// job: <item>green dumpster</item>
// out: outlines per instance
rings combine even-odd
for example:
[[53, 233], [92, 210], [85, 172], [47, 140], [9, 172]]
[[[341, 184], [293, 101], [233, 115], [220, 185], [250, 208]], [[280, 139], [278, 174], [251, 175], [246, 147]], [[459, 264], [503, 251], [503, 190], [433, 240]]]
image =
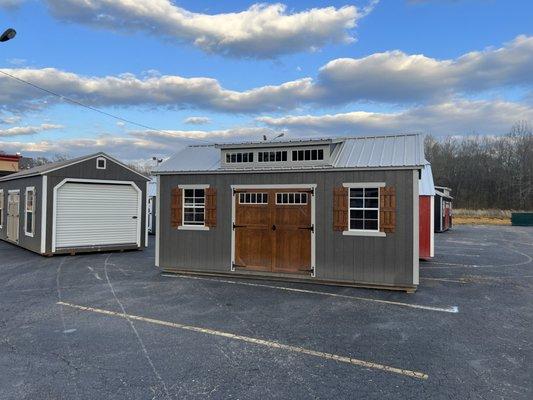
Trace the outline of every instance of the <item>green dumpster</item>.
[[513, 212], [512, 214], [511, 221], [513, 226], [533, 226], [533, 212]]

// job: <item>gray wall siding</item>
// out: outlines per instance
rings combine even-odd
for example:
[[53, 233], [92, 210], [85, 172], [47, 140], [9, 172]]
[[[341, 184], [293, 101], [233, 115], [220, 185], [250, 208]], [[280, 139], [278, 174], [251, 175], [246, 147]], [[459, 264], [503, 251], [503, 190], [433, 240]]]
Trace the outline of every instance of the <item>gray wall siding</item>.
[[83, 162], [51, 172], [47, 174], [48, 178], [47, 190], [48, 194], [47, 201], [47, 219], [46, 252], [52, 252], [53, 216], [54, 188], [66, 178], [108, 180], [133, 181], [142, 192], [141, 235], [141, 245], [147, 246], [145, 240], [146, 218], [146, 198], [147, 194], [146, 189], [146, 180], [142, 180], [140, 176], [130, 171], [108, 159], [105, 170], [96, 169], [96, 158], [94, 158]]
[[[42, 189], [42, 177], [30, 177], [28, 178], [20, 179], [9, 181], [0, 182], [0, 189], [3, 189], [4, 202], [3, 217], [4, 224], [0, 230], [0, 239], [8, 241], [7, 238], [7, 199], [9, 190], [20, 190], [20, 206], [19, 229], [19, 241], [18, 245], [29, 250], [36, 252], [40, 252], [41, 236], [41, 211]], [[25, 235], [25, 189], [34, 185], [36, 194], [35, 199], [35, 211], [34, 215], [35, 223], [35, 230], [33, 238]]]
[[[320, 279], [384, 285], [413, 285], [413, 257], [414, 239], [418, 244], [418, 237], [413, 237], [414, 223], [413, 209], [414, 187], [418, 191], [412, 170], [392, 170], [388, 171], [331, 171], [252, 174], [160, 175], [161, 188], [160, 209], [160, 267], [176, 268], [203, 271], [229, 272], [231, 261], [231, 184], [316, 184], [316, 276]], [[333, 231], [333, 188], [349, 182], [384, 182], [388, 185], [396, 187], [397, 197], [397, 221], [396, 232], [383, 237], [368, 237], [346, 236], [339, 232]], [[180, 184], [208, 184], [217, 189], [217, 227], [207, 231], [178, 230], [170, 226], [170, 197], [171, 189]]]

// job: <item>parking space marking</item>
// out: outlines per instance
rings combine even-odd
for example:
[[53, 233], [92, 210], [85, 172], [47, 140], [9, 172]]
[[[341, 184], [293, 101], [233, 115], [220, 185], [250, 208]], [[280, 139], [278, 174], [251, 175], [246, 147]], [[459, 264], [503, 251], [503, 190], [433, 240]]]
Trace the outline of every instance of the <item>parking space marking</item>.
[[464, 278], [459, 278], [459, 280], [455, 279], [445, 278], [440, 278], [424, 277], [420, 277], [420, 280], [428, 280], [439, 281], [457, 283], [464, 284], [469, 283], [461, 279], [463, 279]]
[[355, 358], [312, 350], [296, 346], [288, 345], [272, 341], [234, 334], [227, 332], [160, 320], [96, 308], [78, 305], [61, 301], [57, 301], [58, 305], [65, 306], [84, 311], [132, 320], [136, 320], [154, 324], [164, 326], [226, 338], [264, 346], [271, 348], [284, 350], [297, 353], [304, 354], [366, 368], [379, 370], [419, 379], [423, 380], [427, 380], [429, 376], [422, 372], [414, 371], [390, 366], [373, 362], [361, 360]]
[[222, 279], [217, 279], [184, 275], [162, 274], [162, 276], [176, 278], [181, 278], [197, 280], [203, 280], [248, 286], [269, 288], [291, 292], [306, 293], [353, 300], [365, 301], [396, 306], [398, 306], [431, 311], [451, 313], [458, 313], [458, 306], [438, 307], [393, 301], [346, 295], [302, 289], [271, 285], [259, 284], [247, 282], [241, 282]]

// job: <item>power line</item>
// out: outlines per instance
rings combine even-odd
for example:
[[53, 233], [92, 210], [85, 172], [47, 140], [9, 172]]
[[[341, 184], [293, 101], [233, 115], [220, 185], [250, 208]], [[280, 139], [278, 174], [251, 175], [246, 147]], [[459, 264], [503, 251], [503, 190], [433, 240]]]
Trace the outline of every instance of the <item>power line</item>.
[[[20, 78], [1, 70], [0, 69], [0, 73], [13, 79], [21, 83], [26, 84], [37, 89], [57, 97], [63, 100], [82, 107], [126, 123], [137, 126], [154, 131], [167, 134], [171, 133], [171, 132], [151, 127], [147, 125], [133, 121], [127, 119], [107, 112], [102, 110], [85, 104], [81, 102], [50, 90], [37, 85], [33, 83]], [[190, 138], [186, 137], [179, 137], [179, 139], [195, 141], [195, 142], [214, 143], [206, 140]]]

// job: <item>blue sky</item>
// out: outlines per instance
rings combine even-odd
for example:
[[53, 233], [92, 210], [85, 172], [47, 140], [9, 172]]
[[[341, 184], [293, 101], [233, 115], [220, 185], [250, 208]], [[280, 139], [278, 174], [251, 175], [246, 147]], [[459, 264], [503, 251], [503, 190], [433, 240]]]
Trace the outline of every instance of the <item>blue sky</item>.
[[4, 71], [119, 116], [165, 131], [152, 131], [117, 121], [77, 106], [66, 104], [0, 75], [0, 150], [31, 155], [69, 154], [73, 156], [101, 149], [127, 160], [149, 159], [152, 155], [167, 156], [188, 142], [252, 139], [282, 131], [288, 136], [355, 135], [418, 131], [435, 135], [504, 134], [515, 121], [533, 119], [533, 44], [532, 29], [533, 1], [470, 0], [288, 1], [254, 6], [255, 2], [140, 0], [136, 2], [96, 0], [0, 0], [0, 30], [12, 26], [19, 32], [15, 39], [0, 45], [0, 69]]

